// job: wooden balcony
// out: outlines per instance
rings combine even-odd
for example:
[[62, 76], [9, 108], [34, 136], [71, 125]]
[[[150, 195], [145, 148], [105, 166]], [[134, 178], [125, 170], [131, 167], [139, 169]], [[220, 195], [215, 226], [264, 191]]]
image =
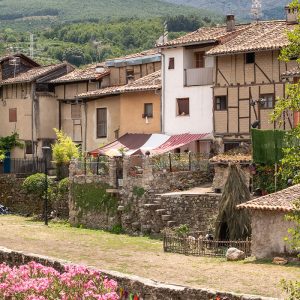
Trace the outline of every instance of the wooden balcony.
[[206, 68], [201, 68], [189, 69], [185, 69], [185, 86], [197, 86], [212, 85], [213, 83], [213, 67], [208, 67]]

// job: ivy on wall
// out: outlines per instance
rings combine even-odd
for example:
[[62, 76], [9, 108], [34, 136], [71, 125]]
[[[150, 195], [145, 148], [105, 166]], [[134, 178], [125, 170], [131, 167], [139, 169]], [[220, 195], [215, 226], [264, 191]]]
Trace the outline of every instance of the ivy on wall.
[[118, 205], [118, 200], [115, 196], [105, 191], [111, 187], [107, 184], [92, 183], [86, 184], [72, 184], [72, 196], [75, 202], [76, 207], [82, 211], [82, 213], [87, 212], [105, 212], [111, 215], [115, 215], [117, 211]]

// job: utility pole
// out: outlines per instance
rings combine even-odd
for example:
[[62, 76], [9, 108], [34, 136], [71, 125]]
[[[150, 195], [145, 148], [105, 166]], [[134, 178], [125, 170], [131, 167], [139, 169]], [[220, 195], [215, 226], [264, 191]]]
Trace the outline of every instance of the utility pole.
[[250, 13], [252, 18], [258, 22], [259, 20], [262, 16], [262, 7], [261, 0], [252, 0], [252, 2], [251, 13]]
[[34, 36], [31, 32], [30, 34], [30, 58], [33, 59], [34, 57]]

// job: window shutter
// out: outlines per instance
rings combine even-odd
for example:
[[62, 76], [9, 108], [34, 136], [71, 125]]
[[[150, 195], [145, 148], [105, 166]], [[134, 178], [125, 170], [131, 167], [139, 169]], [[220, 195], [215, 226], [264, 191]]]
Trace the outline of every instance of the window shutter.
[[72, 104], [71, 107], [71, 118], [74, 119], [81, 119], [81, 105], [77, 104]]
[[107, 108], [100, 108], [98, 109], [97, 110], [97, 137], [99, 138], [103, 138], [107, 137]]
[[17, 108], [12, 108], [10, 109], [9, 110], [9, 122], [17, 122]]

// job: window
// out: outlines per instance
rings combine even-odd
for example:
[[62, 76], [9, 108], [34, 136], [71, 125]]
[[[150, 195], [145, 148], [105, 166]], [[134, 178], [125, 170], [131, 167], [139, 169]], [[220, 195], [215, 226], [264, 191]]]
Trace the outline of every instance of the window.
[[195, 55], [196, 68], [203, 68], [205, 67], [205, 63], [204, 56], [205, 52], [196, 52]]
[[227, 142], [229, 143], [224, 143], [224, 152], [226, 152], [236, 148], [240, 146], [240, 143], [238, 142]]
[[170, 70], [171, 69], [175, 69], [175, 58], [173, 57], [171, 58], [169, 58], [169, 64], [168, 69]]
[[215, 99], [215, 110], [218, 111], [226, 110], [227, 108], [227, 96], [216, 96]]
[[134, 80], [134, 70], [130, 69], [128, 70], [126, 70], [126, 82], [128, 83], [133, 80]]
[[255, 63], [255, 54], [254, 52], [252, 53], [246, 53], [245, 56], [246, 64], [250, 64]]
[[25, 141], [25, 154], [34, 154], [34, 150], [32, 141]]
[[81, 105], [77, 104], [72, 104], [71, 107], [71, 119], [81, 119]]
[[144, 106], [144, 111], [143, 118], [147, 118], [145, 117], [152, 118], [153, 116], [153, 104], [151, 103], [145, 103]]
[[9, 110], [9, 122], [17, 122], [17, 108], [12, 108], [10, 109]]
[[177, 101], [177, 114], [178, 116], [182, 116], [189, 115], [189, 98], [178, 98]]
[[97, 138], [106, 138], [107, 136], [107, 108], [98, 108], [97, 111]]
[[274, 94], [263, 94], [265, 95], [260, 95], [261, 103], [261, 108], [264, 109], [270, 109], [274, 108]]

